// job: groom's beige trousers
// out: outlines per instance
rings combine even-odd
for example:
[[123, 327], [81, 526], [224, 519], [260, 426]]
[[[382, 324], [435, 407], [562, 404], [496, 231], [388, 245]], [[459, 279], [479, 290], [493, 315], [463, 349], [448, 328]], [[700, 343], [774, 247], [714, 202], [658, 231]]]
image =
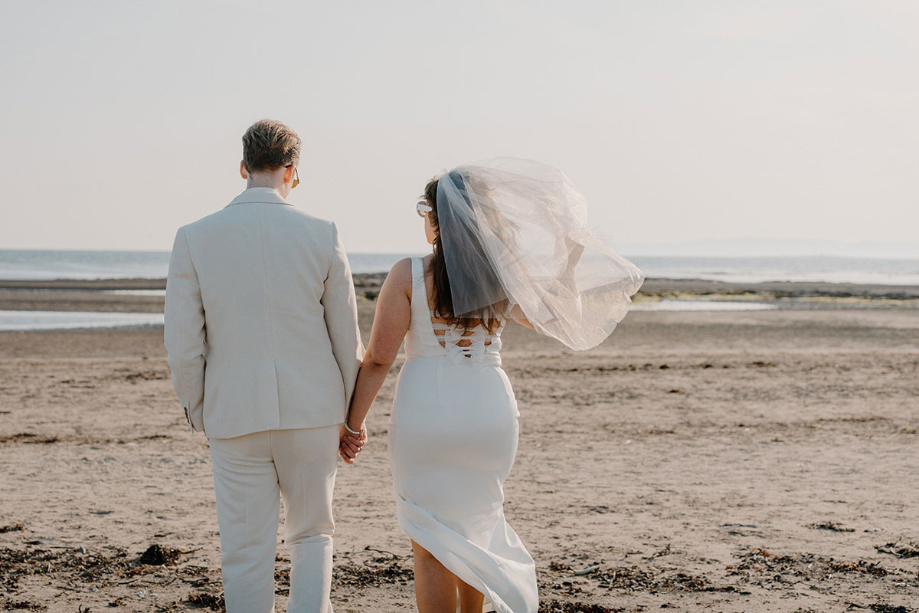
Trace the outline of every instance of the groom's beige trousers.
[[275, 582], [274, 578], [279, 512], [279, 498], [283, 496], [285, 511], [285, 539], [291, 553], [290, 592], [287, 611], [291, 613], [331, 613], [330, 588], [332, 569], [332, 538], [334, 527], [331, 506], [339, 440], [339, 425], [316, 428], [263, 431], [234, 438], [209, 440], [214, 474], [217, 513], [220, 532], [224, 594], [228, 613], [269, 613], [274, 611]]

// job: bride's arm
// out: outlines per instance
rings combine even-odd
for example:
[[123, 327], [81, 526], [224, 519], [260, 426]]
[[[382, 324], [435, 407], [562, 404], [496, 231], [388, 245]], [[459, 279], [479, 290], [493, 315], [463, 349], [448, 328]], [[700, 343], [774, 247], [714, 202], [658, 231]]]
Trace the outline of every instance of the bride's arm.
[[534, 326], [526, 317], [519, 305], [514, 305], [511, 309], [509, 314], [510, 318], [517, 322], [519, 324], [530, 329], [536, 330]]
[[397, 356], [400, 347], [408, 330], [411, 317], [411, 296], [412, 282], [411, 259], [407, 258], [396, 263], [384, 282], [379, 295], [369, 344], [365, 352], [358, 376], [347, 422], [349, 428], [356, 431], [361, 429], [372, 404]]

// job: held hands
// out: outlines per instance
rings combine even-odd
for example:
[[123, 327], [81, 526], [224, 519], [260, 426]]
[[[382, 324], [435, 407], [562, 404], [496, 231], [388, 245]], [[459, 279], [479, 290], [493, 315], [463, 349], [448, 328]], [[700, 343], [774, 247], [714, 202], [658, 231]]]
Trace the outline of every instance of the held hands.
[[360, 436], [356, 436], [349, 431], [347, 425], [343, 424], [340, 429], [340, 438], [339, 455], [346, 464], [353, 464], [358, 454], [368, 439], [367, 429], [363, 423], [360, 427]]

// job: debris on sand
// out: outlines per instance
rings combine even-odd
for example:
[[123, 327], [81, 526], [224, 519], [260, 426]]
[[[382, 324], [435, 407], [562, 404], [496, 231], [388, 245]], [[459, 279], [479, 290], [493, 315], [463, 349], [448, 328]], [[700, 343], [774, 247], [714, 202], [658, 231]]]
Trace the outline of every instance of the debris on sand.
[[216, 595], [208, 593], [198, 593], [190, 596], [185, 602], [194, 605], [195, 608], [205, 608], [214, 611], [226, 611], [224, 597], [221, 595]]
[[[138, 581], [147, 589], [179, 580], [193, 587], [206, 589], [220, 585], [219, 572], [202, 566], [186, 565], [172, 567], [167, 576], [162, 573], [163, 565], [148, 565], [141, 562], [139, 557], [130, 556], [126, 549], [115, 547], [106, 547], [105, 552], [89, 550], [84, 547], [56, 547], [52, 549], [20, 549], [0, 548], [0, 590], [11, 593], [18, 589], [20, 582], [39, 575], [43, 583], [60, 587], [78, 585], [92, 586], [93, 591], [104, 591], [116, 586], [120, 588]], [[169, 549], [164, 549], [157, 558], [165, 560], [172, 559], [173, 555]], [[177, 550], [179, 554], [191, 553]]]
[[23, 524], [19, 523], [4, 526], [0, 526], [0, 534], [3, 534], [11, 532], [21, 531], [25, 530]]
[[730, 592], [742, 594], [749, 594], [750, 592], [743, 590], [733, 585], [713, 585], [704, 577], [691, 575], [683, 572], [677, 572], [676, 574], [664, 577], [659, 580], [656, 586], [656, 590], [671, 592], [679, 591], [698, 592]]
[[905, 606], [897, 606], [881, 603], [870, 604], [868, 608], [875, 613], [910, 613], [911, 610], [906, 608]]
[[16, 610], [39, 611], [47, 611], [47, 606], [27, 601], [13, 600], [6, 599], [1, 605], [3, 610]]
[[582, 508], [586, 509], [586, 511], [590, 513], [603, 514], [611, 513], [614, 511], [607, 505], [581, 505]]
[[593, 575], [599, 582], [601, 588], [623, 590], [627, 592], [639, 591], [650, 592], [676, 592], [680, 591], [697, 592], [725, 592], [748, 593], [732, 585], [712, 585], [706, 578], [682, 572], [671, 574], [651, 566], [647, 571], [636, 566], [631, 567], [619, 567], [602, 571]]
[[351, 563], [336, 567], [333, 574], [333, 582], [338, 585], [361, 587], [366, 587], [390, 584], [398, 584], [407, 585], [414, 577], [412, 569], [402, 565], [398, 560], [389, 563], [376, 566], [361, 566]]
[[629, 591], [635, 590], [648, 591], [652, 589], [655, 582], [654, 576], [650, 573], [643, 570], [636, 566], [630, 567], [621, 567], [605, 570], [594, 576], [600, 581], [600, 587], [608, 589], [619, 589]]
[[668, 543], [664, 548], [658, 551], [653, 553], [649, 556], [644, 559], [648, 560], [652, 560], [657, 558], [671, 555], [671, 545]]
[[[363, 552], [371, 552], [368, 558], [366, 554], [357, 554], [362, 559], [358, 562], [349, 562], [333, 567], [333, 586], [351, 586], [360, 588], [384, 585], [406, 585], [414, 579], [414, 573], [410, 563], [404, 557], [388, 551], [366, 546]], [[350, 554], [343, 554], [346, 559], [350, 559]]]
[[374, 548], [369, 546], [364, 546], [364, 551], [368, 551], [380, 554], [364, 561], [364, 565], [372, 565], [384, 563], [401, 559], [402, 557], [391, 552]]
[[124, 372], [129, 369], [118, 369], [122, 372], [112, 377], [115, 378], [123, 379], [132, 383], [135, 383], [139, 380], [162, 380], [170, 378], [167, 370], [150, 370], [139, 372]]
[[813, 529], [830, 531], [837, 532], [854, 532], [854, 529], [850, 528], [847, 528], [836, 522], [824, 522], [820, 523], [816, 523], [808, 524], [807, 527]]
[[892, 572], [876, 564], [860, 560], [854, 563], [845, 562], [808, 553], [802, 553], [787, 555], [777, 555], [763, 549], [757, 548], [741, 555], [741, 564], [728, 567], [728, 576], [737, 576], [740, 581], [763, 587], [783, 586], [792, 583], [806, 583], [810, 581], [823, 581], [837, 574], [857, 574], [877, 578], [885, 577]]
[[549, 569], [556, 572], [570, 571], [572, 568], [568, 565], [561, 562], [555, 561], [551, 561], [549, 565]]
[[600, 605], [575, 602], [560, 602], [554, 599], [553, 601], [540, 603], [538, 613], [618, 613], [624, 611], [624, 609], [611, 609]]
[[178, 549], [163, 547], [157, 544], [151, 544], [148, 548], [140, 557], [139, 562], [144, 565], [152, 565], [156, 566], [167, 565], [171, 565], [175, 564], [184, 552]]
[[66, 549], [59, 553], [41, 549], [21, 550], [2, 548], [0, 552], [0, 584], [8, 589], [15, 589], [22, 577], [34, 575], [49, 575], [61, 578], [66, 577], [84, 582], [96, 582], [113, 575], [124, 577], [136, 574], [124, 551], [119, 549], [111, 557], [98, 552], [87, 553], [81, 548]]
[[573, 573], [576, 576], [582, 576], [591, 574], [599, 570], [600, 566], [600, 562], [594, 562], [578, 570], [574, 570]]
[[898, 543], [888, 543], [882, 546], [875, 547], [879, 553], [883, 553], [893, 555], [898, 558], [908, 558], [919, 557], [919, 545], [908, 543], [910, 544], [902, 544]]
[[33, 433], [25, 432], [0, 436], [0, 444], [13, 443], [40, 444], [52, 444], [60, 441], [59, 437], [55, 436], [41, 436]]

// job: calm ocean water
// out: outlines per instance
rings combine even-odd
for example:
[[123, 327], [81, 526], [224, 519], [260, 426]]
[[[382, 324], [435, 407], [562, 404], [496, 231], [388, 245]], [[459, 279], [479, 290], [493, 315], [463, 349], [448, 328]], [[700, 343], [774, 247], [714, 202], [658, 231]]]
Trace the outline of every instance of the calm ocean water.
[[[790, 281], [820, 281], [844, 283], [919, 285], [919, 259], [852, 258], [825, 256], [779, 257], [659, 257], [643, 256], [631, 258], [648, 278], [704, 279], [731, 282]], [[0, 279], [11, 280], [93, 279], [110, 278], [165, 278], [168, 267], [169, 253], [158, 251], [92, 251], [0, 250]], [[353, 253], [348, 255], [353, 272], [360, 273], [386, 272], [397, 260], [412, 254], [381, 254]]]

